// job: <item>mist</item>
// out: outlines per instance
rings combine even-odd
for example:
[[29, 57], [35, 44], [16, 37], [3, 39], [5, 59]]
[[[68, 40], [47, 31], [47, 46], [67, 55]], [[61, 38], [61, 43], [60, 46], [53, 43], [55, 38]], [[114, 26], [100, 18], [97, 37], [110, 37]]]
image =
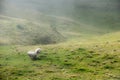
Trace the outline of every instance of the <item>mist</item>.
[[[45, 1], [41, 0], [37, 1], [39, 0], [1, 0], [0, 3], [0, 13], [4, 13], [2, 14], [15, 17], [26, 18], [24, 17], [28, 15], [31, 16], [33, 14], [37, 13], [41, 14], [50, 15], [65, 16], [66, 17], [75, 18], [75, 19], [82, 16], [84, 17], [86, 16], [90, 16], [96, 12], [104, 13], [115, 14], [119, 14], [120, 10], [119, 12], [120, 1], [118, 0], [113, 0], [115, 1], [111, 0], [43, 0]], [[98, 14], [100, 13], [96, 13]]]
[[120, 0], [0, 0], [0, 80], [120, 80]]
[[0, 13], [3, 12], [4, 6], [4, 0], [0, 0]]
[[[6, 17], [6, 23], [4, 24], [5, 21], [2, 21], [3, 17], [1, 18], [1, 25], [6, 26], [5, 30], [6, 29], [10, 29], [6, 32], [11, 32], [9, 31], [15, 29], [11, 34], [16, 40], [16, 35], [15, 31], [17, 32], [19, 31], [19, 33], [17, 36], [19, 35], [23, 37], [22, 38], [27, 37], [25, 38], [29, 37], [31, 41], [35, 41], [33, 37], [30, 36], [32, 36], [41, 35], [40, 31], [41, 32], [43, 32], [42, 35], [42, 40], [41, 42], [45, 40], [43, 39], [50, 39], [50, 41], [46, 41], [48, 42], [57, 43], [55, 42], [60, 40], [58, 39], [68, 38], [72, 36], [74, 37], [78, 36], [76, 37], [86, 36], [86, 34], [92, 34], [90, 35], [109, 33], [107, 32], [112, 32], [119, 31], [120, 29], [120, 25], [119, 20], [120, 22], [120, 15], [119, 17], [120, 11], [119, 9], [120, 5], [120, 1], [118, 0], [0, 0], [0, 16], [4, 16], [5, 19]], [[44, 30], [48, 31], [47, 34], [45, 34], [42, 29], [44, 28]], [[54, 34], [54, 38], [51, 40], [51, 37], [48, 37]], [[41, 39], [41, 37], [38, 37], [36, 41], [37, 42], [39, 42], [39, 39]], [[12, 25], [11, 29], [7, 27], [9, 27], [10, 26]], [[18, 39], [21, 41], [21, 37]], [[25, 39], [22, 41], [26, 42], [28, 41], [24, 41]], [[57, 41], [52, 41], [52, 40], [56, 40]], [[34, 27], [35, 29], [32, 28]], [[21, 30], [20, 32], [19, 29]], [[23, 28], [23, 32], [22, 30]]]

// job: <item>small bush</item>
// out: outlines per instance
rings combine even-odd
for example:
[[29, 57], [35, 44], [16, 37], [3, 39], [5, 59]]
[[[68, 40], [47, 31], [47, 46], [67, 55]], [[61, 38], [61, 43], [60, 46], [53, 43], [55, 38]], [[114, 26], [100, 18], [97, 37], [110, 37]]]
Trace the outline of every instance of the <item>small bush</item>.
[[6, 77], [4, 75], [3, 76], [1, 72], [0, 75], [0, 80], [6, 80]]
[[105, 68], [103, 69], [113, 69], [114, 67], [107, 65], [103, 67]]
[[73, 64], [68, 62], [64, 62], [63, 65], [67, 67], [73, 66]]
[[86, 51], [86, 49], [82, 48], [78, 48], [79, 51]]
[[24, 30], [24, 27], [21, 25], [17, 25], [16, 27], [20, 30]]
[[93, 51], [89, 51], [89, 53], [96, 53]]
[[82, 68], [78, 68], [73, 71], [78, 73], [81, 72], [94, 72], [88, 69]]

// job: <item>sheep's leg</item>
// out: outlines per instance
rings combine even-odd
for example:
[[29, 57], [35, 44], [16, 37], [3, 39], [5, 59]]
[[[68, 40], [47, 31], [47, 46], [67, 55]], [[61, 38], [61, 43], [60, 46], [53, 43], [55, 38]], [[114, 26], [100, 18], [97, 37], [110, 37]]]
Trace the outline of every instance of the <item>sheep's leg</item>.
[[33, 60], [36, 60], [37, 58], [37, 56], [35, 55], [31, 55], [31, 59]]
[[32, 55], [28, 54], [31, 59], [34, 60], [35, 60], [35, 55]]
[[34, 60], [38, 59], [37, 58], [37, 56], [35, 55], [31, 58]]

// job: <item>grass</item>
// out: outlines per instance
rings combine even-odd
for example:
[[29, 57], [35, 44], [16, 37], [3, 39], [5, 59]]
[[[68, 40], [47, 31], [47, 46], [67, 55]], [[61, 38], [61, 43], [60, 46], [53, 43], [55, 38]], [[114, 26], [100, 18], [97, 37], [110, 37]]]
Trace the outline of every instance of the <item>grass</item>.
[[[3, 80], [119, 80], [120, 78], [120, 56], [120, 52], [119, 50], [120, 46], [118, 41], [113, 41], [106, 44], [106, 42], [99, 43], [79, 44], [74, 44], [64, 43], [53, 45], [48, 45], [28, 46], [0, 46], [0, 79]], [[28, 50], [38, 48], [36, 47], [40, 47], [43, 49], [41, 53], [38, 58], [38, 60], [34, 61], [30, 60], [30, 59], [26, 53]]]
[[[80, 22], [73, 19], [68, 19], [70, 18], [55, 16], [57, 17], [49, 16], [46, 15], [42, 16], [40, 14], [40, 19], [42, 19], [42, 17], [45, 18], [45, 22], [44, 20], [42, 21], [40, 20], [40, 21], [18, 18], [11, 17], [2, 15], [0, 15], [0, 45], [13, 44], [34, 45], [37, 44], [45, 44], [58, 43], [64, 41], [68, 41], [76, 38], [80, 40], [90, 39], [92, 37], [99, 36], [109, 32], [117, 31], [112, 28], [107, 28], [107, 30], [103, 28], [103, 29], [100, 28], [94, 25], [90, 25], [83, 22]], [[119, 32], [118, 35], [119, 37]]]
[[64, 41], [64, 37], [53, 27], [55, 26], [51, 26], [51, 24], [44, 23], [40, 22], [38, 23], [34, 21], [29, 21], [26, 19], [15, 18], [11, 17], [5, 16], [0, 15], [0, 43], [1, 45], [10, 44], [25, 44], [23, 45], [27, 44], [31, 45], [32, 44], [44, 44], [57, 43], [63, 41]]
[[[22, 13], [18, 11], [19, 14], [15, 15], [17, 18], [9, 17], [10, 13], [8, 16], [0, 15], [0, 80], [120, 80], [120, 39], [119, 37], [120, 33], [118, 12], [115, 9], [112, 13], [108, 8], [107, 12], [105, 9], [101, 10], [98, 9], [93, 7], [88, 7], [91, 5], [89, 5], [85, 7], [85, 4], [81, 4], [84, 6], [79, 6], [80, 4], [79, 3], [75, 3], [74, 9], [72, 11], [72, 7], [66, 8], [62, 11], [60, 10], [60, 12], [61, 16], [57, 16], [57, 12], [55, 17], [54, 12], [52, 10], [53, 14], [46, 9], [45, 14], [44, 13], [40, 13], [35, 10], [32, 11], [32, 16], [28, 15], [20, 14]], [[38, 59], [34, 61], [32, 61], [26, 53], [29, 50], [37, 48], [37, 47], [41, 47], [42, 51], [38, 57]], [[35, 47], [35, 44], [43, 44], [50, 44], [52, 45], [36, 45]], [[16, 44], [21, 44], [27, 45], [29, 46], [24, 46], [18, 45]], [[58, 43], [63, 41], [67, 41], [66, 42], [60, 43]], [[11, 9], [13, 9], [13, 13], [14, 13], [14, 8]], [[16, 45], [9, 45], [11, 44], [15, 44]], [[10, 8], [7, 12], [9, 13], [9, 12]], [[46, 13], [47, 10], [49, 14]], [[55, 44], [51, 44], [52, 43], [57, 43]], [[39, 8], [38, 6], [37, 4], [37, 8]], [[16, 11], [17, 7], [19, 9], [16, 5]], [[71, 10], [69, 13], [69, 9]], [[63, 11], [66, 10], [65, 13]], [[64, 15], [67, 14], [67, 16]], [[30, 11], [31, 12], [32, 8]], [[24, 19], [21, 18], [26, 18]]]
[[[92, 27], [90, 27], [84, 24], [79, 23], [81, 24], [76, 23], [73, 21], [68, 21], [60, 19], [60, 21], [56, 22], [56, 24], [52, 26], [54, 28], [50, 28], [50, 23], [49, 25], [44, 23], [43, 24], [33, 23], [35, 22], [32, 23], [26, 20], [14, 18], [4, 17], [3, 15], [3, 20], [0, 21], [1, 27], [0, 42], [0, 80], [119, 80], [120, 78], [120, 55], [120, 44], [120, 40], [119, 36], [120, 32], [115, 32], [107, 34], [100, 36], [102, 34], [99, 32], [98, 28]], [[57, 33], [61, 36], [64, 35], [64, 36], [68, 41], [62, 43], [47, 45], [35, 45], [37, 46], [30, 45], [26, 46], [18, 45], [3, 45], [6, 43], [10, 44], [11, 39], [9, 38], [15, 39], [11, 41], [17, 42], [15, 41], [18, 40], [22, 43], [24, 42], [26, 43], [30, 43], [26, 41], [28, 41], [28, 38], [31, 43], [35, 43], [31, 41], [31, 36], [35, 36], [35, 39], [32, 40], [35, 41], [39, 41], [39, 37], [35, 40], [36, 38], [36, 34], [40, 35], [40, 33], [33, 33], [36, 32], [42, 32], [36, 29], [38, 28], [43, 30], [44, 32], [46, 30], [50, 30], [50, 32]], [[41, 47], [42, 51], [38, 58], [38, 60], [32, 61], [26, 53], [29, 50], [37, 48], [37, 47]], [[56, 34], [53, 39], [58, 40], [55, 38], [59, 37]], [[50, 39], [48, 38], [43, 38], [42, 41]], [[100, 35], [96, 37], [96, 34]], [[8, 26], [13, 26], [12, 28]], [[14, 30], [11, 33], [10, 31]], [[35, 26], [35, 28], [31, 27]], [[53, 26], [57, 26], [56, 28]], [[68, 30], [68, 26], [70, 27]], [[48, 33], [49, 35], [49, 31], [47, 31]], [[105, 33], [104, 31], [101, 33]], [[6, 33], [10, 32], [10, 34]], [[47, 35], [45, 34], [43, 33], [43, 35]], [[61, 34], [58, 33], [59, 31]], [[45, 27], [42, 26], [47, 26]], [[84, 25], [84, 30], [83, 28]], [[13, 34], [12, 36], [10, 35]]]

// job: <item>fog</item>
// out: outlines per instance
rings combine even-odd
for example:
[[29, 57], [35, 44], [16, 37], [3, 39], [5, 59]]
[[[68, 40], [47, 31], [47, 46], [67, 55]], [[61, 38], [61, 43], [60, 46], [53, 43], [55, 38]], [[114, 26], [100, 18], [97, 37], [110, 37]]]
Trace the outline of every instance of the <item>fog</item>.
[[120, 5], [120, 1], [118, 0], [0, 0], [0, 14], [3, 15], [14, 17], [24, 18], [25, 19], [38, 20], [38, 17], [42, 15], [49, 15], [60, 16], [70, 18], [78, 21], [82, 21], [88, 23], [98, 23], [100, 24], [105, 22], [104, 19], [107, 20], [111, 20], [115, 21], [119, 19], [119, 13], [120, 13], [119, 9]]
[[36, 12], [40, 12], [46, 14], [61, 15], [70, 15], [74, 13], [74, 9], [75, 11], [76, 9], [76, 8], [79, 8], [78, 11], [81, 8], [89, 10], [96, 9], [111, 11], [116, 11], [116, 13], [119, 9], [119, 5], [120, 1], [118, 0], [0, 0], [0, 10], [1, 10], [0, 12], [3, 13], [8, 14], [6, 15], [12, 14], [10, 15], [15, 15], [19, 16], [19, 14], [24, 14], [24, 15], [28, 13], [26, 12], [32, 12], [28, 14], [32, 14], [33, 11], [33, 13]]
[[0, 28], [1, 32], [0, 36], [1, 44], [5, 43], [30, 44], [39, 44], [57, 43], [69, 39], [73, 38], [78, 37], [82, 39], [87, 35], [91, 36], [96, 35], [100, 35], [120, 30], [120, 15], [119, 17], [120, 11], [119, 9], [120, 5], [120, 0], [0, 0]]

